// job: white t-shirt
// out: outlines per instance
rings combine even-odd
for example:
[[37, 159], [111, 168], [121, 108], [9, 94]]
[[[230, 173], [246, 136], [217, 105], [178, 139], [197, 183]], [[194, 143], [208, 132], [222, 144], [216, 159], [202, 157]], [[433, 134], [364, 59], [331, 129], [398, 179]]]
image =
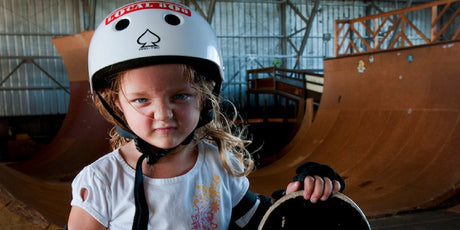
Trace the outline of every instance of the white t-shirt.
[[[217, 148], [205, 142], [200, 142], [198, 146], [199, 152], [196, 164], [190, 171], [183, 175], [174, 178], [156, 179], [144, 176], [145, 193], [149, 209], [149, 228], [154, 229], [227, 229], [230, 223], [232, 209], [242, 198], [250, 186], [247, 177], [235, 177], [228, 174], [222, 165]], [[134, 195], [134, 185], [135, 171], [124, 160], [117, 149], [84, 168], [77, 176], [72, 183], [72, 193], [73, 197], [71, 205], [81, 207], [103, 225], [111, 229], [131, 229], [135, 212]], [[81, 190], [84, 188], [88, 190], [88, 197], [84, 202], [81, 197]]]

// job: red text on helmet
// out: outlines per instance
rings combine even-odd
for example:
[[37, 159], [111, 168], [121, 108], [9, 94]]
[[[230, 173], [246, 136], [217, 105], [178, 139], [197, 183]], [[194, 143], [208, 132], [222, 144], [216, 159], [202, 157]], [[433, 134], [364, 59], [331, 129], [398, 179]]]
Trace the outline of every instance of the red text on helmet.
[[170, 10], [176, 12], [181, 13], [187, 16], [191, 16], [191, 11], [186, 7], [185, 6], [170, 2], [156, 1], [143, 1], [139, 2], [136, 2], [125, 6], [115, 11], [108, 16], [105, 20], [105, 25], [107, 25], [118, 18], [132, 12], [145, 9], [161, 9]]

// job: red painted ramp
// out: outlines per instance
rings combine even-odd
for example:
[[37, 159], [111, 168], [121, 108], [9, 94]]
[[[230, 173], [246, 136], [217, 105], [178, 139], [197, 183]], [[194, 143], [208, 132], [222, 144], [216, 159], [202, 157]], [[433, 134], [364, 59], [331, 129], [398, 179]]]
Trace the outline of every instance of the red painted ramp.
[[70, 201], [71, 197], [70, 184], [71, 179], [85, 166], [109, 151], [107, 136], [110, 126], [102, 118], [94, 107], [88, 95], [89, 89], [87, 66], [87, 51], [92, 32], [84, 32], [80, 34], [53, 39], [54, 44], [61, 55], [67, 70], [71, 92], [69, 106], [65, 119], [59, 132], [50, 144], [41, 152], [26, 162], [19, 163], [11, 166], [0, 165], [0, 202], [13, 211], [24, 217], [36, 225], [44, 228], [52, 224], [63, 226], [67, 219], [70, 209]]
[[345, 193], [358, 203], [368, 216], [377, 216], [435, 206], [458, 193], [460, 184], [460, 42], [455, 42], [326, 60], [324, 74], [325, 81], [322, 99], [317, 115], [310, 129], [302, 126], [292, 141], [283, 151], [284, 157], [272, 164], [253, 173], [250, 177], [253, 191], [269, 195], [275, 190], [284, 188], [294, 175], [295, 167], [303, 161], [314, 161], [329, 164], [346, 178], [347, 187]]
[[99, 114], [93, 105], [89, 93], [89, 88], [87, 66], [87, 53], [89, 42], [93, 32], [92, 31], [54, 39], [52, 41], [59, 52], [67, 69], [70, 87], [70, 99], [67, 113], [60, 130], [50, 144], [41, 152], [28, 161], [11, 166], [20, 171], [34, 176], [48, 179], [67, 180], [71, 179], [86, 165], [92, 162], [109, 151], [107, 137], [110, 126]]

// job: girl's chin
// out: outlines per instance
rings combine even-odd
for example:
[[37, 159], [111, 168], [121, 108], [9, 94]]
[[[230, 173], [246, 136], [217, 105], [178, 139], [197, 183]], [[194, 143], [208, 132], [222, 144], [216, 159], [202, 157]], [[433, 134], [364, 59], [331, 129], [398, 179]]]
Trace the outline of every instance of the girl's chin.
[[158, 148], [166, 149], [170, 149], [180, 145], [182, 143], [178, 141], [157, 141], [155, 142], [148, 142], [152, 145]]
[[182, 144], [182, 143], [186, 137], [187, 136], [166, 136], [158, 135], [160, 136], [155, 136], [151, 135], [153, 136], [147, 137], [146, 139], [142, 138], [145, 140], [150, 144], [158, 148], [167, 149], [174, 148]]

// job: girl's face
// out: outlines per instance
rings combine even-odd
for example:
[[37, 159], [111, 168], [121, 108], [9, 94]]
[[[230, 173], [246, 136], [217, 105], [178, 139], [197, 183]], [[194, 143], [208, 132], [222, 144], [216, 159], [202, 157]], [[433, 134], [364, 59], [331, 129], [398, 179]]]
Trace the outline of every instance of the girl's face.
[[159, 148], [172, 148], [180, 144], [196, 127], [199, 119], [201, 107], [201, 95], [189, 82], [184, 74], [184, 69], [183, 65], [177, 64], [160, 64], [130, 70], [124, 73], [121, 78], [117, 104], [123, 113], [128, 124], [134, 133], [147, 142]]

